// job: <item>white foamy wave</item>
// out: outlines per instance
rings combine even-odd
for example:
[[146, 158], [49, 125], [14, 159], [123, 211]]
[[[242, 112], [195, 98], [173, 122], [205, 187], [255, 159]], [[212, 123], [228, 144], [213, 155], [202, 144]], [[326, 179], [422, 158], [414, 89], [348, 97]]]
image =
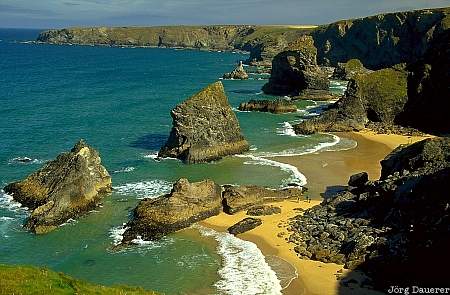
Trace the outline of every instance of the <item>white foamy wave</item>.
[[109, 236], [113, 239], [113, 245], [117, 246], [118, 245], [122, 242], [123, 238], [123, 235], [128, 228], [127, 226], [126, 228], [126, 223], [124, 223], [122, 224], [124, 225], [111, 228], [109, 232]]
[[26, 157], [16, 157], [9, 160], [8, 159], [8, 163], [9, 165], [18, 164], [41, 164], [45, 162], [44, 160], [39, 159], [35, 159], [28, 157], [24, 156]]
[[0, 208], [3, 208], [13, 212], [20, 213], [26, 213], [26, 212], [28, 208], [27, 207], [23, 207], [20, 203], [15, 201], [11, 195], [7, 194], [2, 190], [0, 192]]
[[282, 127], [278, 128], [277, 127], [276, 133], [279, 135], [289, 136], [296, 137], [298, 136], [295, 132], [293, 127], [291, 123], [289, 122], [284, 122], [280, 124], [282, 124]]
[[304, 187], [307, 183], [307, 179], [296, 167], [292, 165], [271, 160], [265, 158], [252, 155], [236, 155], [236, 157], [249, 158], [251, 161], [245, 161], [244, 164], [249, 165], [261, 165], [266, 166], [277, 167], [286, 172], [290, 173], [291, 177], [284, 182], [288, 183], [294, 183]]
[[60, 227], [68, 225], [73, 225], [77, 223], [77, 220], [71, 218], [70, 217], [67, 221], [59, 225]]
[[126, 183], [122, 185], [113, 187], [115, 191], [119, 194], [124, 195], [133, 195], [138, 197], [138, 199], [147, 198], [152, 198], [160, 196], [164, 194], [169, 193], [172, 187], [172, 183], [164, 180], [159, 180], [158, 179], [154, 180], [145, 181], [130, 183]]
[[220, 294], [235, 295], [247, 295], [262, 294], [281, 295], [282, 288], [276, 274], [270, 267], [265, 260], [264, 256], [255, 244], [251, 242], [242, 240], [228, 233], [222, 233], [200, 226], [196, 226], [203, 236], [214, 238], [218, 243], [217, 251], [222, 257], [222, 267], [218, 272], [221, 279], [214, 284]]
[[232, 106], [232, 110], [236, 112], [246, 113], [250, 113], [252, 111], [244, 111], [237, 109], [239, 108], [233, 107]]
[[154, 160], [155, 161], [160, 162], [158, 161], [169, 160], [174, 160], [179, 161], [179, 159], [170, 157], [166, 157], [162, 158], [158, 156], [158, 152], [153, 152], [153, 153], [145, 155], [144, 154], [144, 158], [149, 158]]
[[114, 173], [127, 173], [131, 172], [135, 170], [135, 167], [129, 166], [131, 167], [127, 167], [114, 171], [112, 172]]
[[257, 146], [253, 145], [251, 145], [249, 149], [250, 151], [254, 151], [258, 150]]
[[14, 220], [14, 218], [5, 216], [1, 216], [0, 219], [0, 221], [10, 221]]

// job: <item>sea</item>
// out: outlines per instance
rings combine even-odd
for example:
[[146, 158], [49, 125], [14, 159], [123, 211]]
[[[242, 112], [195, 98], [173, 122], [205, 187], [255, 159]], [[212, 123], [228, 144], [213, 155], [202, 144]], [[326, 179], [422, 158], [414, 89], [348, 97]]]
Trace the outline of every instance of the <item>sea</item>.
[[[262, 93], [261, 88], [270, 75], [252, 73], [248, 81], [228, 80], [223, 81], [229, 101], [239, 120], [242, 131], [252, 148], [244, 155], [232, 156], [207, 164], [186, 165], [175, 159], [160, 160], [156, 158], [159, 148], [165, 143], [171, 128], [170, 110], [176, 105], [233, 69], [237, 61], [248, 58], [243, 53], [153, 48], [129, 48], [94, 46], [45, 45], [33, 43], [40, 30], [0, 29], [0, 186], [22, 179], [62, 152], [68, 151], [81, 137], [100, 152], [103, 164], [111, 174], [114, 188], [112, 195], [104, 199], [102, 206], [77, 220], [70, 220], [51, 233], [37, 236], [24, 230], [22, 226], [29, 212], [4, 192], [0, 191], [0, 263], [41, 266], [66, 273], [77, 278], [105, 285], [130, 285], [172, 294], [281, 294], [280, 281], [256, 245], [228, 234], [197, 226], [168, 236], [157, 242], [139, 241], [135, 246], [118, 250], [114, 247], [120, 240], [124, 224], [129, 220], [131, 211], [141, 199], [157, 197], [170, 191], [173, 182], [182, 177], [195, 181], [209, 178], [220, 184], [252, 184], [278, 188], [294, 184], [307, 185], [308, 179], [298, 168], [280, 162], [279, 157], [333, 150], [353, 148], [355, 143], [332, 134], [319, 134], [308, 136], [296, 136], [291, 125], [302, 120], [317, 116], [329, 103], [306, 101], [297, 102], [298, 112], [289, 114], [277, 114], [238, 111], [239, 104], [250, 99], [275, 99]], [[330, 89], [336, 93], [343, 93], [347, 84], [342, 81], [332, 81]]]

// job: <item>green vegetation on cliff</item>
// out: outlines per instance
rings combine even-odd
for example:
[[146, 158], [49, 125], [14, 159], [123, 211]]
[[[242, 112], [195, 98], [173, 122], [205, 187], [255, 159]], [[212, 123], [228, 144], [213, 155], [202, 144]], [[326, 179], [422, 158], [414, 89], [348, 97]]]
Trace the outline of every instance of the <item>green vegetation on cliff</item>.
[[75, 279], [62, 273], [55, 272], [44, 268], [0, 265], [0, 295], [21, 294], [81, 294], [85, 295], [89, 294], [106, 295], [136, 295], [141, 294], [156, 295], [157, 293], [139, 288], [123, 286], [107, 287], [90, 283]]

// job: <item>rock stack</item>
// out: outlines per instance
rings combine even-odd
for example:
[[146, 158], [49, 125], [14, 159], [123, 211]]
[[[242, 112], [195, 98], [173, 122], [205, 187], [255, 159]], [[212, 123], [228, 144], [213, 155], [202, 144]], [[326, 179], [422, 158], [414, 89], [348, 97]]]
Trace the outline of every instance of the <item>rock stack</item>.
[[226, 73], [223, 75], [223, 79], [231, 79], [240, 80], [244, 80], [248, 79], [249, 76], [248, 75], [244, 69], [242, 61], [240, 61], [236, 68], [231, 72], [230, 73]]

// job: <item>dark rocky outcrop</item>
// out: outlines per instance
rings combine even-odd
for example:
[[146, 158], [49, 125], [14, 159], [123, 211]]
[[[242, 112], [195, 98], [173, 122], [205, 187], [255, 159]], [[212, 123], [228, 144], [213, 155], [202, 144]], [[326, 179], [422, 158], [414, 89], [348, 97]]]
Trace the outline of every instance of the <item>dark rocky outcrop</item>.
[[227, 229], [230, 234], [237, 235], [249, 231], [261, 225], [262, 225], [262, 223], [261, 219], [257, 218], [250, 218], [250, 217], [242, 220]]
[[262, 216], [267, 215], [280, 214], [281, 212], [281, 208], [275, 206], [267, 205], [258, 205], [252, 207], [247, 210], [246, 214], [250, 216]]
[[230, 79], [241, 80], [245, 80], [249, 77], [244, 68], [243, 65], [242, 61], [240, 61], [238, 65], [232, 72], [224, 74], [223, 77], [223, 79]]
[[347, 190], [327, 198], [320, 204], [295, 217], [290, 229], [293, 232], [289, 240], [295, 244], [295, 250], [299, 256], [325, 262], [333, 262], [343, 264], [348, 268], [359, 268], [373, 278], [375, 286], [384, 291], [390, 285], [410, 286], [415, 285], [448, 285], [448, 278], [436, 264], [447, 265], [450, 259], [446, 252], [450, 247], [450, 230], [448, 184], [450, 180], [450, 138], [432, 138], [405, 147], [399, 147], [382, 161], [382, 175], [379, 180], [358, 183], [358, 190]]
[[194, 163], [205, 162], [219, 159], [224, 156], [241, 153], [249, 149], [249, 145], [241, 133], [239, 123], [228, 102], [223, 86], [221, 82], [217, 82], [210, 85], [177, 106], [172, 110], [171, 115], [173, 119], [173, 126], [169, 138], [166, 143], [159, 152], [159, 157], [169, 157], [178, 158], [187, 163]]
[[408, 78], [408, 101], [405, 106], [404, 111], [399, 120], [403, 125], [410, 126], [427, 132], [436, 133], [450, 134], [450, 121], [448, 117], [450, 106], [450, 20], [449, 21], [449, 28], [430, 43], [429, 49], [421, 60], [414, 64], [410, 65], [409, 69], [411, 72]]
[[397, 66], [392, 68], [384, 69], [363, 75], [357, 75], [350, 81], [345, 95], [328, 110], [327, 110], [318, 117], [304, 121], [294, 126], [295, 132], [302, 134], [310, 134], [315, 132], [348, 131], [361, 130], [370, 122], [375, 122], [390, 125], [396, 123], [399, 115], [402, 111], [407, 99], [407, 71], [401, 66]]
[[126, 226], [126, 230], [123, 235], [123, 244], [132, 243], [133, 239], [141, 238], [145, 240], [153, 240], [187, 227], [196, 222], [218, 214], [222, 211], [221, 196], [221, 187], [210, 180], [206, 180], [195, 183], [191, 183], [186, 179], [182, 178], [174, 184], [172, 190], [169, 194], [153, 199], [143, 199], [133, 211], [133, 218]]
[[105, 194], [111, 192], [111, 177], [103, 166], [98, 152], [81, 140], [67, 153], [62, 153], [54, 160], [47, 163], [44, 167], [33, 173], [23, 180], [9, 184], [3, 189], [6, 193], [11, 194], [16, 201], [32, 210], [31, 215], [26, 222], [25, 227], [38, 234], [49, 232], [65, 222], [71, 218], [76, 218], [97, 206], [101, 201]]
[[348, 80], [353, 79], [356, 75], [365, 74], [371, 72], [370, 70], [366, 69], [362, 63], [357, 59], [352, 59], [344, 63], [338, 63], [334, 70], [332, 77], [336, 79], [344, 80]]
[[321, 26], [312, 33], [318, 52], [318, 63], [336, 66], [340, 62], [346, 62], [351, 59], [359, 59], [368, 69], [377, 69], [386, 68], [401, 63], [409, 63], [414, 62], [421, 58], [428, 48], [431, 41], [438, 36], [450, 26], [450, 8], [429, 9], [383, 14], [357, 19], [339, 21], [328, 25]]
[[222, 195], [223, 200], [222, 201], [224, 213], [233, 214], [240, 211], [245, 210], [255, 205], [261, 204], [266, 201], [274, 200], [278, 200], [290, 198], [299, 197], [302, 195], [302, 188], [290, 188], [275, 190], [252, 185], [242, 186], [237, 186], [225, 185], [223, 194]]
[[289, 113], [297, 111], [297, 106], [293, 103], [283, 99], [278, 99], [274, 100], [251, 100], [247, 102], [244, 102], [240, 104], [238, 109], [242, 111], [250, 111], [269, 112], [278, 114], [279, 113]]
[[317, 64], [316, 58], [317, 52], [313, 39], [309, 36], [304, 36], [289, 45], [286, 50], [275, 56], [272, 62], [272, 72], [268, 83], [263, 86], [263, 91], [268, 94], [279, 95], [285, 95], [298, 96], [302, 90], [308, 89], [317, 90], [328, 90], [329, 86], [328, 77]]
[[367, 172], [363, 172], [352, 175], [349, 179], [348, 184], [351, 187], [361, 187], [365, 185], [369, 179]]

